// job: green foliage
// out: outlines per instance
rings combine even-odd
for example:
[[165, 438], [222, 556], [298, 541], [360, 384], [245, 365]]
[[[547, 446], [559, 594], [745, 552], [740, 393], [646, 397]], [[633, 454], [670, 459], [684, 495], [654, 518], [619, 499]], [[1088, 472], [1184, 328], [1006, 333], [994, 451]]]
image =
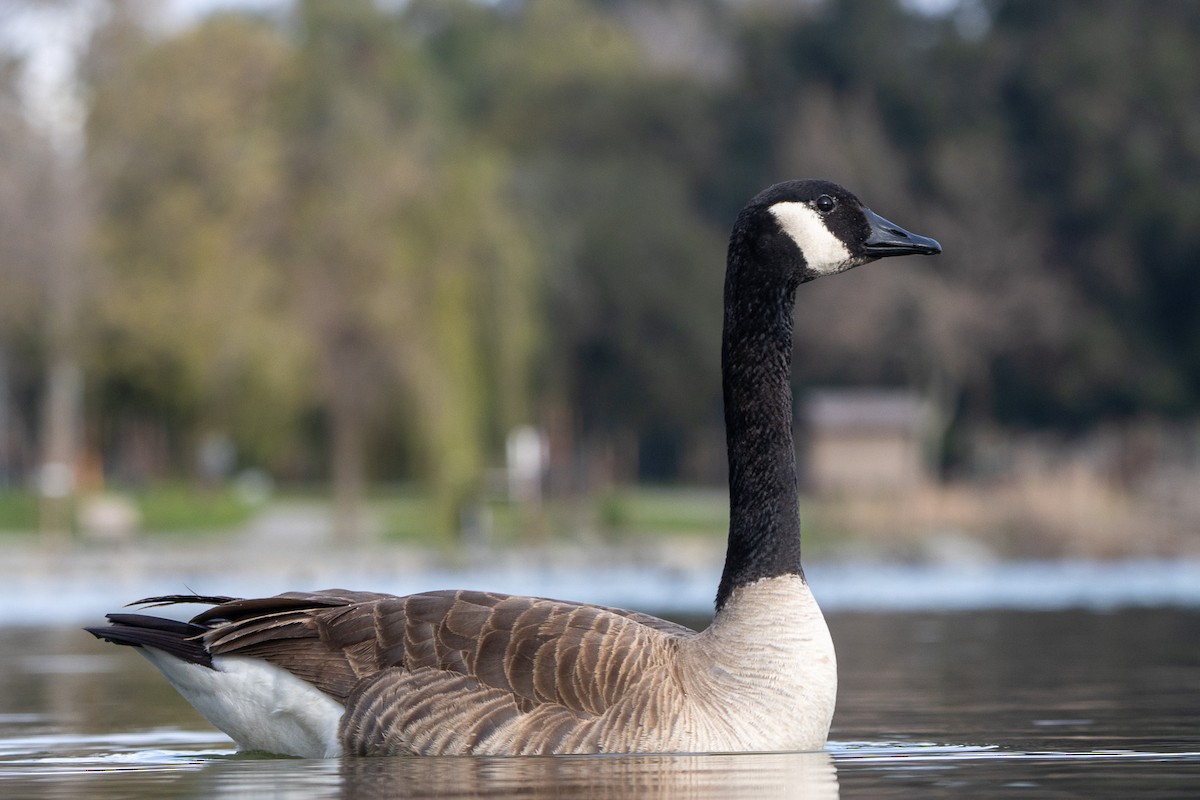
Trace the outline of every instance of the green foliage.
[[23, 491], [5, 490], [0, 493], [0, 531], [30, 532], [38, 530], [39, 501], [38, 497], [32, 493]]
[[[529, 298], [534, 295], [535, 259], [524, 228], [510, 211], [508, 161], [485, 141], [461, 131], [438, 74], [398, 20], [385, 17], [369, 2], [304, 4], [296, 73], [285, 95], [285, 130], [291, 164], [285, 178], [288, 234], [279, 252], [295, 268], [297, 306], [319, 357], [320, 388], [330, 412], [334, 439], [358, 436], [351, 429], [377, 426], [392, 394], [404, 394], [421, 421], [409, 428], [439, 508], [437, 529], [450, 529], [461, 505], [477, 490], [484, 463], [510, 427], [528, 415], [529, 372], [534, 330]], [[350, 467], [334, 459], [335, 478]]]
[[138, 50], [118, 76], [103, 76], [96, 82], [88, 125], [89, 157], [101, 194], [98, 240], [107, 271], [100, 304], [102, 324], [94, 361], [103, 381], [99, 396], [106, 412], [118, 416], [136, 409], [165, 417], [182, 428], [209, 427], [232, 429], [250, 458], [267, 458], [281, 451], [304, 390], [304, 354], [282, 314], [279, 302], [282, 278], [265, 245], [272, 237], [279, 194], [280, 135], [273, 128], [271, 105], [285, 66], [286, 51], [277, 33], [237, 18], [219, 18], [168, 42]]
[[620, 535], [693, 535], [724, 536], [728, 531], [729, 522], [728, 495], [722, 491], [710, 491], [641, 488], [643, 489], [614, 491], [597, 497], [597, 516], [602, 529]]
[[429, 542], [438, 528], [438, 522], [433, 505], [426, 496], [416, 493], [402, 493], [373, 503], [382, 521], [382, 532], [385, 539], [423, 544]]

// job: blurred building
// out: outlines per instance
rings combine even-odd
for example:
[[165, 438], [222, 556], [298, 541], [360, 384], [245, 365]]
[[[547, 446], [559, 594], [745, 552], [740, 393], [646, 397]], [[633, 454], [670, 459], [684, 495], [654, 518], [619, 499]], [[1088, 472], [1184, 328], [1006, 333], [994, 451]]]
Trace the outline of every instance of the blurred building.
[[927, 404], [914, 392], [872, 389], [845, 389], [841, 390], [817, 390], [809, 392], [803, 411], [803, 474], [807, 488], [818, 493], [833, 494], [855, 492], [901, 493], [917, 488], [931, 479], [925, 456], [924, 439], [928, 417]]

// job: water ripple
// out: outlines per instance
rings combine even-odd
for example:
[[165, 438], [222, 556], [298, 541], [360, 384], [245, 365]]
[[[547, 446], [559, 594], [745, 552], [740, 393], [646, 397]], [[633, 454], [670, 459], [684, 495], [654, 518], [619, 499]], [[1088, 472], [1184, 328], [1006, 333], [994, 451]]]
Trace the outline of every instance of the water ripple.
[[966, 760], [1131, 760], [1154, 761], [1200, 761], [1200, 751], [1149, 751], [1129, 749], [1099, 749], [1080, 751], [1050, 750], [1007, 750], [997, 745], [943, 744], [924, 742], [881, 741], [877, 742], [830, 742], [828, 748], [837, 764], [847, 764], [961, 761]]

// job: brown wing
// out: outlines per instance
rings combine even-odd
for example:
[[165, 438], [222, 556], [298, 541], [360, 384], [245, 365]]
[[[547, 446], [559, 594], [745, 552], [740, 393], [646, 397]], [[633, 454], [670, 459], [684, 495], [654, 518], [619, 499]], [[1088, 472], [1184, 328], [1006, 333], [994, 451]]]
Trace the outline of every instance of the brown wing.
[[392, 667], [365, 679], [349, 700], [339, 734], [348, 754], [365, 755], [444, 754], [549, 754], [579, 750], [577, 739], [587, 736], [590, 718], [551, 702], [523, 710], [513, 692], [486, 686], [473, 676], [425, 667], [414, 671]]
[[506, 698], [523, 714], [549, 703], [575, 715], [599, 715], [626, 692], [648, 668], [667, 662], [680, 637], [694, 635], [690, 629], [643, 614], [583, 604], [471, 591], [442, 591], [400, 596], [330, 590], [312, 593], [289, 593], [272, 598], [227, 601], [198, 615], [192, 622], [217, 625], [205, 636], [210, 653], [257, 656], [285, 668], [344, 702], [369, 690], [375, 696], [413, 693], [417, 687], [408, 676], [422, 676], [422, 681], [450, 681], [462, 692], [473, 691]]

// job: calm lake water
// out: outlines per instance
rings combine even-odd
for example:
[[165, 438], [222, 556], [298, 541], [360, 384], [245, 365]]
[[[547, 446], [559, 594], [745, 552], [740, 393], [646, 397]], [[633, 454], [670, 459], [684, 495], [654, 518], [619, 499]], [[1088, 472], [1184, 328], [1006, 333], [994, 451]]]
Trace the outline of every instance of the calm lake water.
[[424, 758], [301, 760], [236, 755], [230, 742], [190, 709], [135, 652], [103, 645], [74, 627], [0, 627], [0, 798], [88, 798], [567, 797], [1055, 798], [1060, 797], [1200, 798], [1200, 609], [1141, 608], [1108, 611], [833, 612], [829, 617], [840, 660], [841, 690], [829, 746], [823, 753], [638, 757]]

